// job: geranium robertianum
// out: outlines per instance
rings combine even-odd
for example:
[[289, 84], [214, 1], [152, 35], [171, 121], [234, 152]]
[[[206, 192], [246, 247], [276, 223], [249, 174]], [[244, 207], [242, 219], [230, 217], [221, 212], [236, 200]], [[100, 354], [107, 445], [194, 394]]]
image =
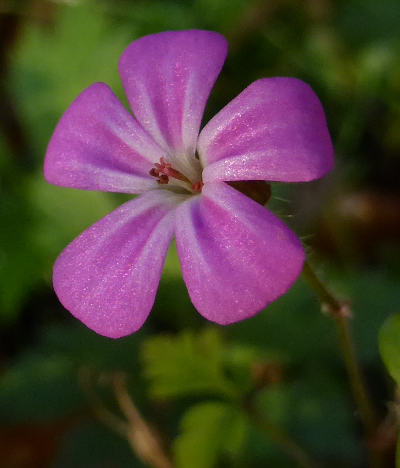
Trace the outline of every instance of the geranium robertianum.
[[55, 291], [63, 305], [76, 317], [99, 334], [116, 338], [132, 333], [141, 327], [152, 308], [168, 247], [174, 234], [183, 276], [194, 306], [206, 318], [220, 324], [229, 324], [252, 316], [288, 290], [302, 270], [305, 256], [300, 240], [270, 211], [230, 186], [226, 182], [260, 180], [286, 182], [306, 182], [323, 176], [333, 166], [333, 151], [322, 106], [308, 84], [293, 78], [269, 78], [255, 81], [211, 119], [199, 133], [204, 107], [226, 57], [227, 42], [215, 32], [191, 30], [155, 34], [144, 37], [130, 44], [119, 61], [119, 70], [134, 118], [122, 105], [106, 84], [96, 83], [81, 93], [61, 118], [48, 146], [44, 170], [47, 181], [57, 185], [82, 189], [141, 194], [96, 223], [66, 247], [56, 261], [53, 278]]

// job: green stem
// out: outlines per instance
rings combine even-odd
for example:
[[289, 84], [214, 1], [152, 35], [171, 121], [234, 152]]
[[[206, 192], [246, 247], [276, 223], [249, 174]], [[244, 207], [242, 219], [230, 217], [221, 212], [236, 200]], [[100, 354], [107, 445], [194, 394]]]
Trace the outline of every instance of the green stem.
[[[338, 332], [341, 350], [349, 378], [350, 384], [354, 398], [366, 436], [369, 438], [375, 433], [377, 426], [377, 419], [361, 371], [356, 355], [355, 348], [351, 334], [348, 320], [350, 316], [350, 312], [348, 304], [340, 301], [334, 296], [331, 293], [318, 277], [308, 262], [304, 263], [303, 276], [309, 285], [317, 295], [322, 305], [322, 309], [334, 318]], [[377, 454], [371, 451], [370, 454], [370, 467], [379, 467], [380, 463]]]
[[318, 465], [311, 458], [304, 449], [297, 444], [290, 436], [274, 425], [263, 419], [255, 409], [251, 402], [247, 401], [243, 406], [249, 418], [253, 423], [266, 437], [270, 441], [277, 445], [287, 456], [299, 466], [305, 468], [318, 468]]

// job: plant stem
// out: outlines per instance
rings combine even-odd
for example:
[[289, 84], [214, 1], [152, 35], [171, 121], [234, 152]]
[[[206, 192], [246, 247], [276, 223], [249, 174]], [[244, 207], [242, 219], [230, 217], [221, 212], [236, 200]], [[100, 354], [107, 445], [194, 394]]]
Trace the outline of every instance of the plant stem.
[[246, 413], [255, 426], [258, 427], [268, 440], [274, 443], [292, 460], [299, 466], [306, 468], [318, 468], [318, 465], [311, 458], [304, 449], [297, 444], [290, 436], [274, 425], [270, 423], [260, 416], [251, 402], [248, 400], [242, 405]]
[[121, 373], [115, 373], [112, 380], [113, 388], [117, 403], [128, 422], [128, 440], [132, 448], [141, 459], [146, 463], [155, 468], [173, 468], [174, 466], [163, 446], [158, 435], [154, 430], [141, 415], [129, 394], [126, 385], [125, 376]]
[[79, 370], [78, 379], [79, 383], [87, 398], [87, 401], [93, 413], [100, 421], [122, 437], [126, 437], [128, 429], [128, 424], [121, 418], [116, 415], [105, 406], [95, 391], [92, 385], [92, 372], [87, 368], [83, 367]]
[[[355, 348], [349, 326], [348, 320], [351, 316], [348, 304], [337, 299], [327, 288], [318, 277], [308, 262], [306, 260], [303, 271], [303, 276], [309, 285], [317, 295], [321, 303], [322, 309], [334, 318], [339, 337], [340, 345], [349, 378], [351, 388], [367, 440], [375, 433], [377, 426], [377, 418], [366, 387], [356, 355]], [[381, 467], [377, 454], [370, 450], [370, 467]]]
[[141, 415], [131, 398], [127, 390], [124, 373], [114, 373], [110, 375], [115, 397], [119, 407], [125, 418], [123, 419], [116, 415], [111, 411], [107, 409], [92, 387], [91, 382], [92, 374], [89, 369], [81, 368], [79, 375], [79, 380], [84, 390], [88, 397], [88, 402], [97, 418], [114, 431], [123, 437], [127, 439], [132, 449], [139, 458], [146, 464], [156, 468], [174, 468], [173, 463], [163, 445], [158, 434], [147, 422]]

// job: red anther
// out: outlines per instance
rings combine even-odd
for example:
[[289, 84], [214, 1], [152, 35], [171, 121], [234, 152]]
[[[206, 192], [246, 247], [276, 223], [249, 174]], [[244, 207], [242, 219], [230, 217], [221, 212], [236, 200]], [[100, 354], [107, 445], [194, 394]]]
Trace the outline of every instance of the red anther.
[[165, 185], [168, 184], [169, 180], [168, 176], [167, 176], [163, 174], [162, 174], [158, 176], [160, 177], [159, 178], [157, 182], [161, 185]]
[[150, 175], [157, 178], [159, 184], [169, 184], [169, 178], [173, 178], [191, 184], [188, 178], [178, 171], [172, 168], [171, 163], [167, 162], [162, 156], [159, 163], [155, 163], [153, 168], [149, 172]]
[[204, 184], [202, 181], [199, 181], [192, 184], [192, 189], [197, 192], [201, 192], [202, 190], [202, 188]]

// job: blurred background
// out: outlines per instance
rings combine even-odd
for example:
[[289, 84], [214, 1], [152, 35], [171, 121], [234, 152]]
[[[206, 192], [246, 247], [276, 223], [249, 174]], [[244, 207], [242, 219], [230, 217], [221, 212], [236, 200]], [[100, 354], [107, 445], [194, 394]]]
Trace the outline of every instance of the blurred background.
[[[177, 468], [246, 467], [292, 467], [297, 465], [237, 401], [250, 401], [260, 418], [292, 437], [324, 467], [366, 467], [364, 447], [332, 321], [321, 313], [317, 300], [301, 278], [286, 295], [251, 320], [224, 328], [204, 322], [191, 305], [180, 272], [174, 246], [170, 248], [154, 309], [144, 327], [133, 336], [115, 341], [97, 336], [73, 318], [58, 302], [51, 285], [52, 264], [60, 251], [80, 232], [125, 200], [117, 194], [86, 192], [50, 186], [43, 180], [42, 167], [46, 146], [59, 118], [75, 97], [94, 81], [106, 81], [125, 103], [117, 68], [118, 59], [128, 44], [140, 36], [164, 30], [194, 28], [216, 30], [228, 39], [230, 48], [226, 64], [208, 102], [205, 122], [251, 82], [261, 77], [292, 76], [307, 81], [323, 102], [336, 152], [336, 169], [323, 180], [307, 184], [272, 185], [272, 198], [268, 206], [302, 237], [312, 263], [339, 297], [350, 299], [354, 312], [352, 326], [363, 371], [382, 418], [393, 397], [394, 385], [384, 370], [378, 351], [378, 332], [385, 318], [400, 311], [400, 6], [399, 0], [192, 0], [0, 0], [0, 438], [1, 468], [118, 468], [147, 466], [141, 455], [117, 431], [123, 416], [117, 402], [117, 376], [127, 375], [121, 390], [127, 390], [145, 420], [155, 428]], [[374, 442], [391, 454], [394, 438], [390, 429]]]

